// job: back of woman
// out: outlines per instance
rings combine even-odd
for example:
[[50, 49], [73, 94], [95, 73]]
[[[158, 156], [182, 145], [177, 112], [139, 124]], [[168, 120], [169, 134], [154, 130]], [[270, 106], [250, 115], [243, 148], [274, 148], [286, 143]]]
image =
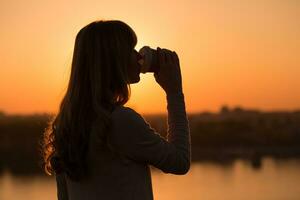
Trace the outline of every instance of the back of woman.
[[50, 122], [44, 134], [44, 160], [46, 173], [50, 175], [55, 174], [57, 182], [58, 199], [80, 200], [85, 199], [105, 199], [109, 200], [122, 199], [153, 199], [150, 165], [154, 166], [165, 173], [180, 174], [186, 174], [190, 168], [191, 154], [191, 141], [183, 94], [179, 59], [176, 53], [166, 49], [156, 48], [159, 61], [159, 71], [154, 73], [155, 80], [166, 93], [168, 117], [168, 132], [167, 139], [162, 138], [141, 115], [129, 107], [124, 106], [130, 97], [130, 85], [139, 82], [141, 67], [139, 60], [143, 58], [134, 48], [137, 42], [137, 38], [133, 30], [126, 23], [116, 20], [105, 21], [101, 20], [93, 22], [82, 28], [76, 36], [70, 80], [66, 93], [61, 103], [59, 112]]

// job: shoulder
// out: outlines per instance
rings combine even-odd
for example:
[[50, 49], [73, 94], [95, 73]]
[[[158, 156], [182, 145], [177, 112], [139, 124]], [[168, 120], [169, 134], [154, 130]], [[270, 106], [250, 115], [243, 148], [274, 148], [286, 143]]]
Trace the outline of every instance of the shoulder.
[[110, 135], [109, 135], [111, 142], [112, 145], [118, 147], [123, 147], [133, 143], [137, 140], [143, 135], [145, 127], [147, 127], [148, 123], [146, 122], [142, 116], [133, 109], [129, 107], [123, 106], [118, 106], [112, 113], [111, 115], [112, 123]]
[[124, 132], [121, 135], [138, 135], [143, 133], [151, 125], [144, 119], [145, 118], [133, 109], [129, 107], [123, 106], [119, 106], [113, 111], [111, 116], [112, 122], [112, 135], [120, 135], [120, 132]]
[[137, 112], [133, 109], [129, 107], [125, 106], [119, 106], [112, 112], [111, 116], [112, 120], [117, 122], [127, 121], [134, 121], [143, 119], [143, 117]]

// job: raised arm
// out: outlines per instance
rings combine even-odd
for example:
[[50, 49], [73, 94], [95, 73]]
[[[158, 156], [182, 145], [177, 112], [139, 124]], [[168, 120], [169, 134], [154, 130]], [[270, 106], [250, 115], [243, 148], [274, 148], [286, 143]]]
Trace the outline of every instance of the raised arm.
[[167, 141], [162, 137], [145, 121], [143, 117], [131, 108], [125, 107], [121, 108], [113, 113], [113, 125], [112, 132], [110, 135], [110, 141], [113, 148], [119, 153], [135, 161], [153, 165], [166, 173], [181, 174], [185, 174], [189, 171], [191, 159], [191, 141], [188, 121], [185, 110], [184, 97], [183, 93], [173, 93], [166, 96], [168, 104], [167, 103], [168, 115], [168, 130]]

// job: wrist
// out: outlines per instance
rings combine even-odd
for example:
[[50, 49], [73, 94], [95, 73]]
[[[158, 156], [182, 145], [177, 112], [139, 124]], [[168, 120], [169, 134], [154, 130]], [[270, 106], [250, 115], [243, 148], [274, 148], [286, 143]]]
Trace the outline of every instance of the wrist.
[[183, 91], [181, 90], [177, 90], [175, 91], [166, 91], [166, 95], [168, 96], [175, 95], [179, 95], [183, 94]]
[[178, 88], [174, 89], [176, 88], [172, 89], [169, 89], [164, 91], [168, 94], [172, 94], [183, 93], [182, 87]]

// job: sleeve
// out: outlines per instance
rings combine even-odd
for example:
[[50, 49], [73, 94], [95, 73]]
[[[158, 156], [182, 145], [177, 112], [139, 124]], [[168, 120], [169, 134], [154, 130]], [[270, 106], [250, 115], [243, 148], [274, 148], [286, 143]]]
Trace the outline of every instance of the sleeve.
[[57, 196], [58, 200], [68, 200], [68, 194], [66, 182], [65, 178], [65, 174], [63, 173], [58, 173], [60, 174], [56, 174], [56, 178], [57, 190]]
[[132, 109], [127, 107], [123, 111], [118, 113], [114, 116], [112, 132], [111, 145], [120, 153], [135, 161], [150, 164], [166, 173], [178, 174], [185, 174], [189, 171], [191, 159], [191, 146], [190, 148], [191, 141], [188, 120], [186, 115], [184, 99], [183, 93], [179, 93], [177, 94], [167, 94], [168, 123], [167, 140], [162, 137], [146, 122], [142, 116]]

